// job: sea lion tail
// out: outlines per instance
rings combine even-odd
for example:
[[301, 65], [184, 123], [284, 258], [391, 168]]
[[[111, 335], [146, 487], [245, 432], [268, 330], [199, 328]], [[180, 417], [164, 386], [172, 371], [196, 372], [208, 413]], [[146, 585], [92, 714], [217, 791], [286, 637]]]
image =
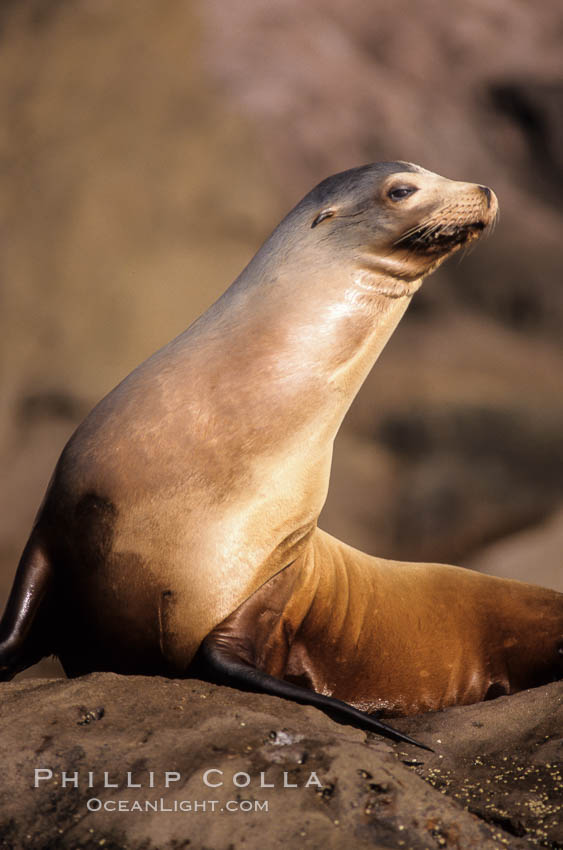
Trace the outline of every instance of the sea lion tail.
[[219, 640], [212, 633], [203, 640], [195, 660], [198, 674], [217, 683], [255, 692], [267, 693], [303, 704], [312, 705], [324, 710], [336, 720], [344, 720], [351, 724], [395, 740], [404, 742], [432, 752], [431, 748], [378, 720], [376, 716], [367, 714], [336, 698], [323, 695], [293, 683], [279, 679], [263, 672], [237, 656], [235, 650]]
[[0, 625], [0, 681], [10, 680], [17, 673], [35, 663], [53, 651], [45, 639], [45, 619], [48, 608], [47, 604], [53, 582], [53, 570], [51, 561], [42, 544], [32, 534], [21, 557], [12, 589]]

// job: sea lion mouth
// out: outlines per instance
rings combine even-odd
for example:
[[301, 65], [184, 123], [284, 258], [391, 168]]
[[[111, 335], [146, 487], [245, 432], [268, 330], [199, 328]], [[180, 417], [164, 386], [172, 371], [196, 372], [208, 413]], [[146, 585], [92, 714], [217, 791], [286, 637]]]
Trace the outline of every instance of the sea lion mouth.
[[446, 254], [478, 238], [487, 225], [482, 219], [468, 223], [461, 224], [441, 223], [428, 223], [412, 228], [395, 242], [395, 247], [404, 248], [414, 253], [426, 255], [441, 255]]

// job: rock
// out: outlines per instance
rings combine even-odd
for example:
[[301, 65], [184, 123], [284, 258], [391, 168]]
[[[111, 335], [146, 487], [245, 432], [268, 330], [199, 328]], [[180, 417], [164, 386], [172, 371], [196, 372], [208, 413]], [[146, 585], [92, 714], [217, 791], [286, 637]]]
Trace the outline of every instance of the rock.
[[481, 550], [463, 565], [488, 574], [531, 582], [563, 592], [563, 510], [560, 509], [544, 522], [506, 537]]
[[[537, 523], [562, 501], [563, 489], [563, 405], [560, 390], [563, 356], [551, 346], [525, 340], [509, 329], [501, 329], [474, 316], [451, 314], [400, 326], [355, 401], [336, 440], [331, 485], [320, 523], [335, 535], [368, 552], [389, 558], [460, 563], [488, 544]], [[547, 570], [557, 571], [561, 559], [552, 547], [542, 556]], [[529, 564], [527, 581], [533, 581], [539, 550], [534, 564]]]
[[439, 748], [438, 752], [412, 768], [439, 791], [453, 797], [475, 815], [514, 837], [508, 839], [508, 847], [519, 847], [516, 837], [521, 837], [532, 843], [554, 848], [562, 846], [563, 832], [563, 743], [561, 735], [563, 728], [563, 682], [474, 705], [453, 708], [441, 713], [422, 715], [416, 718], [396, 720], [394, 726]]
[[4, 850], [51, 848], [121, 848], [131, 850], [279, 848], [411, 848], [419, 850], [511, 847], [520, 850], [531, 840], [560, 841], [560, 828], [555, 825], [561, 805], [561, 765], [559, 759], [563, 687], [558, 684], [483, 704], [394, 721], [396, 725], [434, 747], [433, 754], [333, 722], [321, 712], [269, 696], [250, 694], [193, 680], [133, 677], [101, 672], [74, 680], [29, 680], [3, 684], [1, 700], [3, 782], [0, 791], [0, 847]]

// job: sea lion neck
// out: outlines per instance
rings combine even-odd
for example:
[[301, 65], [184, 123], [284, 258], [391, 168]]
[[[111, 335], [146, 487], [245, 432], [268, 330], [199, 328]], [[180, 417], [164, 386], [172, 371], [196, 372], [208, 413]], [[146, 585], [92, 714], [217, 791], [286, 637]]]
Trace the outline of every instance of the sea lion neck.
[[308, 419], [310, 409], [326, 423], [327, 429], [335, 434], [354, 397], [408, 307], [415, 285], [347, 263], [321, 265], [312, 271], [309, 264], [298, 265], [287, 261], [284, 268], [271, 267], [259, 257], [260, 277], [256, 276], [257, 262], [248, 267], [185, 338], [187, 356], [192, 357], [193, 331], [198, 330], [198, 355], [212, 361], [221, 356], [224, 368], [214, 381], [218, 391], [227, 393], [230, 385], [239, 384], [244, 374], [246, 391], [250, 397], [253, 387], [273, 407], [293, 411], [292, 397], [309, 399], [311, 404], [299, 404], [297, 414], [292, 412], [293, 428], [298, 427], [294, 417]]

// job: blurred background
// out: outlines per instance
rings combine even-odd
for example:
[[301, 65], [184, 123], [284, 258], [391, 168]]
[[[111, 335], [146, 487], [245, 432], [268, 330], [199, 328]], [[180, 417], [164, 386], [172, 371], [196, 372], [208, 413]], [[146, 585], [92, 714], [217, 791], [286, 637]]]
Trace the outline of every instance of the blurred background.
[[314, 184], [330, 174], [369, 161], [403, 158], [452, 178], [489, 184], [499, 196], [502, 217], [494, 235], [460, 262], [455, 258], [425, 283], [356, 400], [337, 440], [330, 493], [320, 525], [360, 549], [392, 558], [451, 562], [563, 589], [563, 311], [561, 213], [563, 182], [563, 76], [561, 72], [561, 10], [555, 1], [533, 5], [520, 0], [428, 0], [423, 4], [374, 0], [228, 0], [4, 0], [0, 6], [0, 322], [0, 604], [6, 599], [18, 560], [53, 467], [67, 438], [92, 405], [145, 357], [182, 330], [228, 286], [279, 220]]

